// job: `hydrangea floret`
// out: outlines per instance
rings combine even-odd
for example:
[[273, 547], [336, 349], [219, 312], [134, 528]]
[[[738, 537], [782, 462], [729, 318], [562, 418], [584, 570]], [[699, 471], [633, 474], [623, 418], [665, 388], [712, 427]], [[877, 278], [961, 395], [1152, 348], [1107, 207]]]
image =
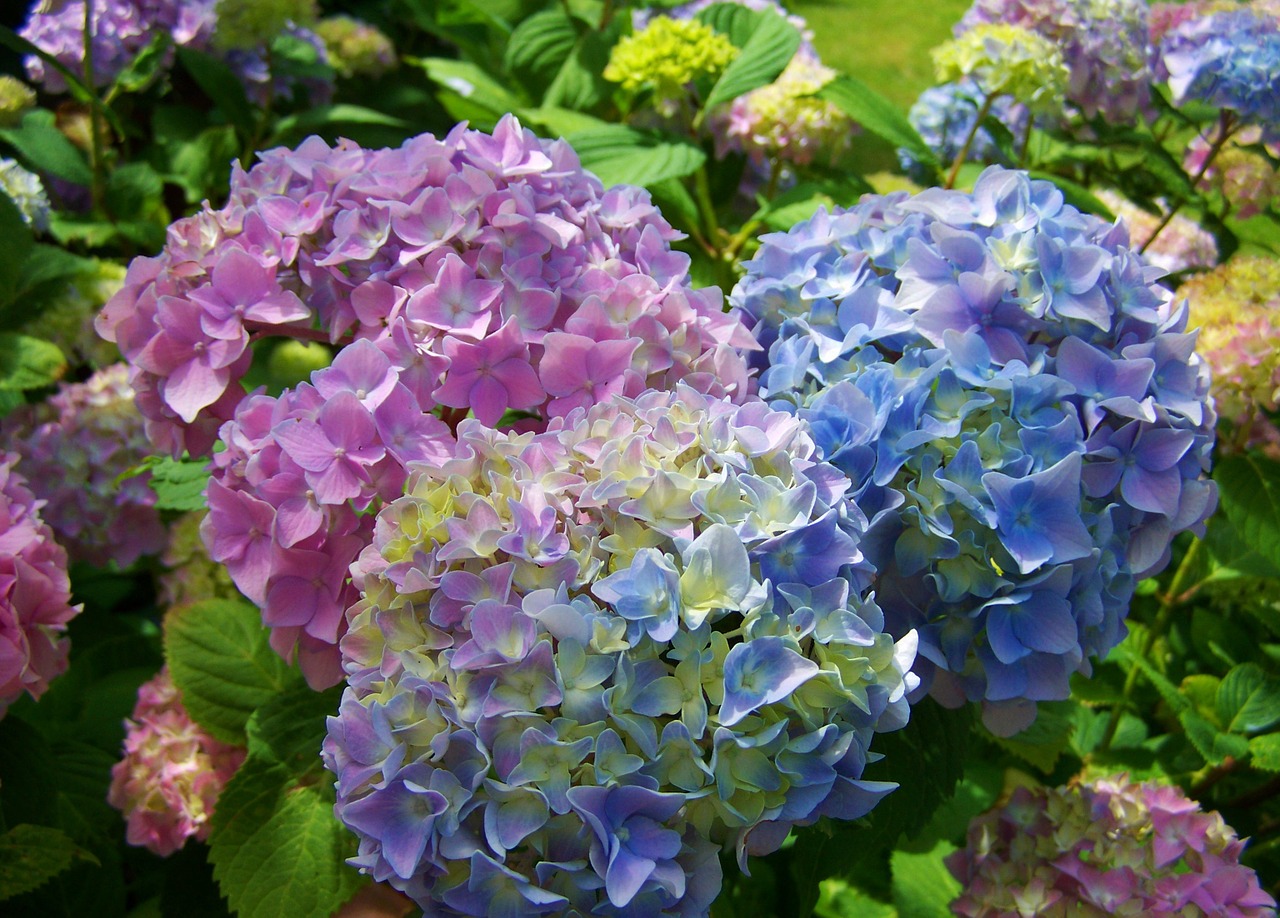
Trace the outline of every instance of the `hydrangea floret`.
[[53, 532], [40, 516], [41, 503], [31, 492], [24, 477], [14, 470], [19, 458], [15, 453], [0, 452], [0, 719], [24, 691], [38, 700], [51, 680], [66, 670], [69, 642], [63, 635], [70, 620], [82, 610], [79, 605], [71, 606], [66, 551], [55, 541]]
[[223, 788], [244, 761], [246, 749], [217, 741], [191, 719], [166, 668], [140, 687], [132, 717], [125, 721], [124, 758], [113, 766], [107, 801], [125, 816], [127, 841], [165, 858], [182, 848], [188, 839], [207, 840], [215, 807]]
[[1159, 63], [1177, 105], [1193, 99], [1229, 111], [1238, 122], [1262, 126], [1269, 140], [1276, 139], [1276, 126], [1280, 121], [1280, 23], [1274, 16], [1250, 9], [1238, 9], [1196, 18], [1179, 25], [1163, 37], [1159, 51]]
[[100, 567], [112, 562], [124, 569], [140, 557], [161, 552], [166, 542], [166, 529], [161, 521], [148, 473], [129, 474], [152, 453], [128, 380], [128, 369], [121, 363], [96, 372], [84, 383], [63, 384], [47, 402], [11, 413], [0, 424], [9, 443], [23, 455], [22, 468], [31, 488], [45, 503], [42, 513], [72, 560]]
[[689, 94], [689, 87], [700, 79], [714, 80], [737, 55], [737, 49], [725, 35], [694, 19], [676, 19], [669, 16], [657, 16], [642, 29], [622, 38], [613, 48], [603, 74], [606, 79], [620, 84], [624, 91], [635, 94], [647, 88], [653, 91], [655, 108], [664, 115], [674, 114]]
[[1029, 29], [1004, 23], [982, 23], [935, 48], [933, 55], [938, 82], [943, 83], [970, 79], [985, 99], [1009, 95], [1035, 113], [1050, 113], [1059, 109], [1069, 76], [1062, 54], [1056, 45]]
[[1029, 29], [1059, 48], [1070, 75], [1065, 90], [1066, 100], [1087, 118], [1098, 116], [1113, 124], [1125, 124], [1150, 110], [1152, 74], [1149, 12], [1146, 0], [976, 0], [956, 27], [957, 35], [984, 24], [1000, 23]]
[[12, 159], [0, 158], [0, 194], [5, 194], [17, 209], [25, 223], [34, 230], [42, 232], [48, 228], [50, 213], [50, 201], [39, 176], [29, 171]]
[[1280, 434], [1268, 416], [1280, 408], [1280, 353], [1274, 345], [1280, 334], [1280, 259], [1256, 255], [1238, 255], [1209, 272], [1191, 277], [1177, 292], [1194, 304], [1191, 323], [1199, 329], [1199, 349], [1212, 369], [1217, 411], [1234, 428], [1230, 435], [1236, 445], [1280, 444]]
[[1123, 915], [1210, 915], [1222, 918], [1267, 918], [1274, 915], [1275, 901], [1261, 888], [1255, 871], [1238, 862], [1245, 844], [1216, 811], [1206, 812], [1176, 787], [1154, 781], [1134, 783], [1124, 774], [1054, 788], [1017, 786], [1004, 802], [970, 822], [966, 847], [947, 857], [947, 867], [964, 888], [951, 907], [956, 915], [973, 918], [1034, 914], [1046, 918]]
[[[226, 449], [216, 455], [205, 530], [213, 559], [226, 564], [241, 591], [261, 607], [281, 654], [299, 648], [308, 677], [318, 686], [340, 679], [336, 641], [344, 628], [342, 612], [355, 599], [346, 569], [370, 539], [376, 503], [400, 494], [409, 461], [441, 459], [452, 449], [451, 426], [469, 411], [492, 426], [508, 415], [530, 428], [616, 393], [634, 394], [684, 381], [700, 390], [744, 398], [750, 389], [740, 348], [755, 346], [744, 326], [723, 312], [718, 289], [691, 289], [688, 257], [669, 248], [677, 235], [640, 188], [604, 189], [563, 142], [543, 142], [508, 117], [490, 135], [460, 127], [441, 140], [426, 134], [390, 151], [309, 140], [297, 150], [271, 150], [251, 172], [235, 172], [228, 207], [178, 222], [161, 257], [134, 261], [124, 290], [109, 303], [98, 324], [133, 364], [132, 378], [152, 439], [162, 448], [205, 455], [219, 424]], [[324, 338], [342, 346], [332, 365], [281, 397], [245, 396], [238, 381], [252, 357], [249, 338], [269, 334]]]
[[349, 685], [324, 747], [325, 762], [337, 776], [339, 818], [361, 837], [356, 866], [408, 893], [432, 914], [705, 914], [720, 885], [717, 848], [736, 848], [740, 857], [777, 850], [793, 825], [859, 817], [895, 785], [861, 780], [872, 734], [905, 724], [915, 635], [893, 642], [866, 587], [872, 573], [859, 548], [865, 519], [845, 497], [851, 482], [819, 456], [801, 421], [757, 401], [740, 406], [679, 386], [575, 409], [539, 434], [501, 433], [468, 419], [451, 459], [417, 466], [404, 496], [380, 511], [373, 543], [357, 564], [362, 592], [342, 644]]
[[1133, 252], [1123, 223], [1113, 225], [1069, 207], [1053, 184], [993, 166], [982, 173], [972, 194], [941, 189], [867, 197], [851, 210], [819, 213], [786, 233], [767, 235], [730, 300], [749, 317], [768, 356], [761, 360], [761, 395], [807, 421], [826, 458], [852, 478], [854, 499], [871, 520], [865, 551], [877, 568], [876, 595], [893, 634], [920, 631], [919, 669], [944, 704], [984, 700], [989, 727], [1007, 733], [1026, 726], [1038, 701], [1067, 698], [1070, 676], [1119, 642], [1135, 580], [1165, 567], [1174, 534], [1201, 525], [1215, 505], [1215, 488], [1206, 478], [1215, 417], [1208, 393], [1208, 370], [1186, 328], [1187, 307], [1154, 281], [1162, 274]]
[[[1175, 213], [1165, 223], [1160, 215], [1144, 209], [1112, 189], [1094, 189], [1093, 194], [1118, 218], [1125, 222], [1134, 248], [1141, 248], [1145, 260], [1169, 273], [1178, 273], [1209, 268], [1218, 263], [1218, 249], [1215, 237], [1187, 215]], [[1164, 201], [1158, 203], [1167, 210], [1168, 206]]]

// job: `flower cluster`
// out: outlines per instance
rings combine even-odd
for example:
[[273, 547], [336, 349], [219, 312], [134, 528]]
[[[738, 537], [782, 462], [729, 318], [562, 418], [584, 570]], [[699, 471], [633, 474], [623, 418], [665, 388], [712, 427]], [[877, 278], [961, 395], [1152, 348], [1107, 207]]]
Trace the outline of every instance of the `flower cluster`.
[[206, 839], [218, 797], [245, 758], [245, 749], [216, 741], [193, 721], [183, 705], [177, 689], [166, 668], [139, 688], [136, 705], [129, 720], [125, 721], [124, 758], [113, 766], [108, 802], [123, 813], [127, 825], [126, 838], [129, 844], [141, 846], [164, 858], [182, 848], [188, 838]]
[[730, 105], [724, 132], [718, 139], [721, 148], [745, 152], [757, 166], [764, 168], [775, 161], [804, 166], [817, 160], [828, 164], [848, 148], [857, 125], [835, 105], [818, 97], [815, 93], [836, 77], [836, 72], [820, 63], [816, 56], [798, 53], [774, 82], [738, 98]]
[[1184, 167], [1190, 175], [1202, 175], [1200, 189], [1220, 193], [1236, 219], [1244, 220], [1263, 212], [1280, 200], [1280, 171], [1272, 163], [1280, 157], [1280, 144], [1272, 144], [1266, 149], [1272, 158], [1248, 147], [1262, 142], [1262, 128], [1250, 125], [1233, 135], [1212, 160], [1207, 159], [1212, 146], [1199, 135], [1192, 140], [1184, 157]]
[[66, 669], [69, 643], [62, 635], [70, 619], [80, 612], [80, 606], [71, 606], [66, 552], [54, 539], [52, 531], [39, 515], [41, 504], [30, 491], [24, 478], [14, 470], [18, 455], [0, 452], [0, 718], [24, 690], [37, 699], [47, 689], [49, 681]]
[[1212, 271], [1191, 278], [1178, 289], [1179, 297], [1188, 297], [1193, 305], [1192, 324], [1199, 327], [1199, 349], [1212, 369], [1217, 410], [1223, 419], [1230, 421], [1246, 441], [1279, 442], [1275, 427], [1263, 412], [1273, 412], [1280, 408], [1280, 354], [1274, 344], [1280, 333], [1280, 261], [1265, 256], [1238, 255]]
[[99, 566], [112, 562], [125, 568], [142, 556], [157, 553], [166, 545], [166, 531], [155, 508], [156, 496], [149, 485], [149, 474], [127, 475], [151, 453], [124, 364], [117, 364], [97, 372], [84, 383], [64, 384], [47, 402], [10, 414], [2, 423], [8, 442], [23, 455], [23, 471], [33, 491], [45, 502], [42, 514], [73, 561]]
[[6, 74], [0, 76], [0, 127], [10, 127], [19, 123], [23, 115], [35, 105], [36, 97], [34, 90], [15, 77]]
[[[469, 410], [485, 425], [498, 425], [507, 414], [529, 428], [620, 392], [631, 395], [685, 381], [699, 390], [742, 398], [750, 391], [745, 363], [737, 348], [754, 346], [747, 329], [722, 311], [719, 291], [688, 286], [688, 256], [670, 250], [675, 234], [640, 188], [619, 187], [606, 192], [563, 142], [544, 143], [507, 117], [492, 136], [460, 127], [442, 140], [424, 134], [395, 150], [366, 151], [347, 143], [332, 149], [316, 138], [296, 150], [273, 150], [249, 173], [235, 173], [229, 206], [176, 224], [162, 257], [135, 261], [124, 291], [109, 306], [101, 325], [135, 363], [134, 379], [153, 433], [165, 447], [207, 451], [211, 428], [235, 414], [221, 434], [227, 448], [216, 455], [206, 532], [213, 559], [227, 565], [239, 588], [262, 608], [278, 651], [287, 655], [297, 645], [313, 685], [339, 680], [336, 640], [345, 627], [342, 612], [355, 597], [345, 571], [371, 536], [375, 503], [400, 494], [409, 461], [440, 459], [453, 447], [450, 427]], [[243, 397], [236, 380], [250, 359], [250, 333], [296, 334], [314, 323], [343, 348], [330, 366], [279, 398]]]
[[850, 480], [820, 459], [801, 422], [758, 401], [739, 407], [680, 386], [577, 409], [541, 434], [504, 434], [466, 420], [453, 458], [417, 468], [405, 495], [380, 512], [374, 542], [358, 563], [362, 592], [342, 647], [349, 685], [324, 747], [325, 761], [338, 777], [338, 817], [361, 837], [357, 865], [441, 914], [487, 915], [499, 906], [524, 914], [601, 913], [702, 915], [719, 888], [716, 848], [736, 846], [740, 857], [774, 851], [794, 825], [864, 815], [893, 785], [860, 780], [873, 733], [905, 724], [914, 634], [894, 644], [865, 588], [871, 574], [859, 548], [865, 519], [844, 499]]
[[26, 224], [37, 231], [44, 231], [48, 226], [50, 210], [50, 203], [47, 194], [39, 177], [24, 168], [12, 159], [0, 158], [0, 194], [6, 195], [18, 210]]
[[1185, 22], [1166, 34], [1160, 45], [1160, 68], [1166, 75], [1176, 104], [1194, 100], [1228, 110], [1244, 123], [1262, 126], [1272, 140], [1280, 116], [1280, 20], [1259, 11], [1241, 9], [1236, 11], [1220, 12]]
[[[973, 81], [967, 79], [952, 83], [947, 83], [924, 90], [909, 111], [909, 120], [922, 139], [944, 164], [953, 162], [974, 129], [974, 124], [983, 102], [983, 93]], [[1026, 107], [1009, 96], [1001, 96], [991, 102], [990, 117], [1007, 127], [1014, 138], [1022, 138], [1027, 131], [1030, 115]], [[968, 149], [966, 161], [991, 164], [1012, 165], [984, 127], [979, 127]], [[897, 155], [905, 170], [923, 180], [930, 178], [909, 151], [900, 148]]]
[[1184, 333], [1186, 309], [1153, 280], [1162, 274], [1130, 250], [1126, 231], [1068, 207], [1053, 185], [992, 166], [981, 175], [972, 194], [933, 188], [920, 194], [865, 198], [852, 210], [818, 214], [784, 234], [767, 235], [730, 300], [756, 322], [756, 333], [768, 352], [760, 392], [807, 421], [826, 458], [854, 480], [853, 497], [871, 519], [866, 552], [879, 570], [876, 595], [894, 634], [919, 629], [921, 658], [934, 668], [933, 692], [947, 704], [986, 699], [991, 727], [1008, 731], [1034, 716], [1034, 701], [1066, 698], [1069, 676], [1118, 643], [1135, 580], [1163, 568], [1175, 533], [1201, 524], [1215, 505], [1213, 484], [1205, 479], [1214, 421], [1205, 363], [1194, 353], [1195, 335]]
[[395, 68], [397, 64], [396, 52], [391, 40], [376, 28], [360, 20], [344, 15], [338, 15], [325, 18], [316, 24], [315, 31], [324, 43], [330, 63], [341, 76], [348, 78], [357, 75], [376, 78]]
[[211, 598], [236, 599], [240, 596], [225, 567], [211, 559], [201, 537], [200, 527], [207, 511], [185, 513], [170, 524], [167, 544], [159, 559], [164, 568], [157, 576], [157, 594], [159, 606], [170, 610]]
[[635, 93], [647, 88], [653, 91], [655, 107], [663, 114], [673, 114], [688, 94], [688, 87], [699, 79], [715, 79], [738, 53], [727, 37], [695, 19], [675, 19], [668, 16], [654, 17], [642, 30], [624, 37], [614, 46], [603, 74], [606, 79], [620, 84], [625, 91]]
[[1065, 91], [1067, 100], [1087, 117], [1099, 115], [1110, 123], [1125, 124], [1149, 108], [1152, 77], [1150, 59], [1152, 54], [1147, 0], [976, 0], [956, 29], [961, 33], [984, 24], [1001, 23], [1030, 29], [1060, 49], [1070, 75]]
[[317, 17], [316, 0], [217, 0], [217, 26], [214, 38], [214, 45], [223, 49], [250, 48], [267, 44], [278, 34], [290, 27], [307, 26], [313, 23]]
[[1008, 95], [1037, 113], [1052, 112], [1059, 108], [1069, 76], [1061, 51], [1054, 43], [1023, 27], [1000, 23], [981, 23], [934, 49], [933, 54], [937, 79], [943, 83], [969, 78], [985, 98]]
[[1152, 240], [1152, 236], [1160, 225], [1161, 217], [1140, 207], [1118, 193], [1108, 189], [1095, 189], [1094, 194], [1115, 216], [1125, 222], [1134, 249], [1147, 245], [1143, 252], [1146, 261], [1171, 274], [1211, 267], [1218, 262], [1217, 242], [1210, 233], [1189, 217], [1176, 213]]
[[965, 888], [951, 906], [954, 914], [971, 918], [1034, 914], [1046, 918], [1121, 915], [1210, 915], [1222, 918], [1263, 918], [1274, 915], [1275, 902], [1260, 886], [1255, 871], [1238, 863], [1244, 844], [1217, 812], [1205, 812], [1176, 787], [1155, 782], [1133, 783], [1121, 775], [1057, 788], [1016, 788], [1006, 802], [975, 818], [968, 827], [968, 847], [949, 856], [946, 865]]

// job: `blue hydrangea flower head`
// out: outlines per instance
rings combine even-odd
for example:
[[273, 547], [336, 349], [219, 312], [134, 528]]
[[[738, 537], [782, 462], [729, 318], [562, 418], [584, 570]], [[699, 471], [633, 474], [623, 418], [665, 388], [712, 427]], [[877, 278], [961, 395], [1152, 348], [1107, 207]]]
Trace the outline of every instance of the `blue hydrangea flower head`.
[[1243, 9], [1235, 11], [1220, 12], [1187, 21], [1165, 35], [1161, 43], [1159, 67], [1165, 72], [1175, 103], [1197, 100], [1231, 111], [1244, 123], [1260, 125], [1271, 136], [1280, 120], [1280, 22], [1264, 12]]
[[[928, 147], [936, 153], [939, 161], [945, 164], [953, 161], [972, 129], [983, 100], [982, 91], [970, 80], [961, 80], [929, 88], [923, 91], [909, 111], [909, 119]], [[1026, 107], [1011, 97], [1001, 95], [992, 102], [990, 117], [1007, 127], [1015, 139], [1024, 135], [1030, 115]], [[968, 150], [967, 161], [1009, 165], [999, 147], [985, 128], [979, 128]], [[898, 155], [903, 167], [912, 177], [926, 182], [932, 177], [906, 149], [899, 149]]]
[[1166, 566], [1174, 534], [1200, 526], [1216, 504], [1213, 484], [1206, 479], [1215, 422], [1205, 362], [1195, 353], [1195, 335], [1185, 333], [1186, 305], [1154, 282], [1162, 274], [1133, 251], [1123, 223], [1110, 224], [1066, 205], [1054, 185], [994, 165], [982, 173], [972, 193], [939, 189], [866, 197], [849, 211], [821, 212], [786, 233], [768, 234], [730, 299], [768, 350], [757, 355], [763, 397], [805, 421], [824, 457], [854, 482], [850, 496], [869, 522], [858, 547], [878, 571], [872, 584], [892, 633], [919, 632], [918, 670], [942, 702], [985, 701], [989, 724], [1008, 733], [1025, 725], [1037, 701], [1067, 698], [1069, 677], [1119, 642], [1135, 581]]
[[[820, 456], [801, 419], [756, 400], [739, 407], [681, 385], [572, 410], [542, 434], [501, 432], [464, 420], [452, 458], [416, 467], [403, 495], [379, 512], [373, 543], [354, 568], [362, 592], [342, 646], [349, 687], [325, 744], [325, 762], [337, 777], [337, 815], [361, 840], [356, 866], [412, 896], [430, 914], [706, 915], [720, 885], [719, 850], [758, 855], [777, 849], [793, 826], [863, 816], [895, 785], [861, 779], [873, 734], [905, 725], [917, 636], [890, 637], [868, 587], [874, 574], [861, 549], [868, 519], [850, 498], [851, 479]], [[529, 529], [554, 551], [527, 551]], [[1054, 502], [1052, 482], [1034, 496]]]

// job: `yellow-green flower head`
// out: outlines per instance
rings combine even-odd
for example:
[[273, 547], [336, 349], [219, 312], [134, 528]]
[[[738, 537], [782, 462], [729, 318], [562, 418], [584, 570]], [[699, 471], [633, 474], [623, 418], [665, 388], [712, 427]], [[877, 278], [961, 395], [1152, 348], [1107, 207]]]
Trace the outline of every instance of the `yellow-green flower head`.
[[267, 44], [284, 30], [287, 24], [308, 25], [316, 20], [317, 15], [316, 0], [218, 0], [216, 11], [217, 23], [214, 41], [222, 49], [247, 48]]
[[650, 86], [659, 99], [680, 98], [688, 84], [702, 77], [714, 78], [719, 75], [737, 54], [737, 49], [726, 36], [695, 20], [679, 20], [661, 16], [652, 20], [646, 28], [622, 39], [614, 48], [603, 75], [608, 80], [619, 83], [630, 93]]
[[337, 15], [321, 20], [314, 29], [325, 44], [331, 63], [341, 76], [347, 78], [357, 75], [375, 78], [394, 68], [397, 62], [395, 49], [390, 39], [375, 27], [349, 16]]
[[1061, 52], [1053, 43], [1028, 29], [1003, 23], [985, 23], [977, 26], [933, 50], [937, 80], [945, 84], [970, 76], [986, 96], [1009, 95], [1036, 111], [1050, 111], [1060, 108], [1069, 78], [1069, 72]]
[[77, 363], [100, 369], [120, 359], [116, 346], [98, 336], [93, 327], [94, 318], [111, 296], [122, 287], [126, 271], [123, 266], [107, 261], [97, 261], [95, 269], [75, 276], [65, 284], [60, 294], [45, 303], [19, 330], [52, 342]]
[[1198, 351], [1209, 361], [1213, 374], [1213, 391], [1220, 416], [1238, 423], [1247, 423], [1261, 409], [1274, 412], [1279, 406], [1276, 398], [1280, 392], [1280, 351], [1274, 343], [1280, 334], [1280, 260], [1263, 256], [1238, 256], [1211, 271], [1191, 278], [1178, 289], [1178, 296], [1189, 299], [1189, 327], [1199, 327]]
[[17, 124], [24, 113], [35, 105], [36, 95], [33, 89], [20, 80], [9, 75], [0, 75], [0, 127], [9, 127]]

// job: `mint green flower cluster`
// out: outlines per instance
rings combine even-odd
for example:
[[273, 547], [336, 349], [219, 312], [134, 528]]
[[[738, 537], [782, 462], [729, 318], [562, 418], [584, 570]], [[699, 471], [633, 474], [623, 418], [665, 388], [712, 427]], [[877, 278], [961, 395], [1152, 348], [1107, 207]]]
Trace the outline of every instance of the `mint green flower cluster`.
[[727, 37], [697, 20], [679, 20], [664, 16], [655, 17], [644, 29], [622, 39], [614, 48], [603, 74], [606, 79], [620, 84], [625, 91], [635, 94], [648, 87], [653, 90], [655, 107], [664, 115], [673, 115], [686, 96], [688, 86], [698, 80], [716, 78], [737, 55], [737, 50]]
[[346, 15], [338, 15], [322, 19], [314, 29], [326, 46], [330, 63], [342, 77], [362, 76], [376, 78], [395, 68], [397, 61], [395, 49], [390, 39], [374, 26]]
[[945, 83], [970, 77], [986, 97], [1011, 96], [1036, 113], [1048, 113], [1060, 108], [1070, 75], [1061, 52], [1052, 42], [1025, 28], [1002, 23], [988, 23], [979, 25], [933, 50], [937, 81]]
[[0, 127], [14, 126], [20, 121], [23, 114], [35, 105], [36, 95], [33, 89], [17, 78], [9, 75], [0, 75]]

